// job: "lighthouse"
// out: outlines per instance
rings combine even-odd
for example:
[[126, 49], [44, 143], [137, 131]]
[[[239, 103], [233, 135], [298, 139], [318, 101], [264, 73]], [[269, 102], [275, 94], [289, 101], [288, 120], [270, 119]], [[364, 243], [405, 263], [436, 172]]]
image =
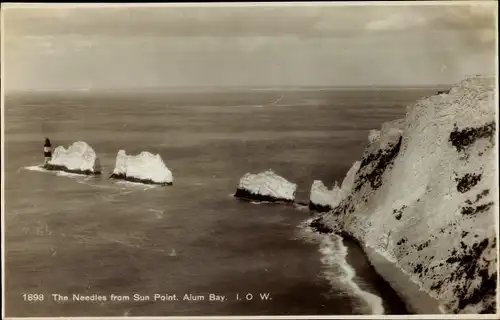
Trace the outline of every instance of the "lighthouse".
[[44, 149], [44, 165], [47, 165], [52, 156], [51, 143], [49, 139], [50, 138], [45, 138]]

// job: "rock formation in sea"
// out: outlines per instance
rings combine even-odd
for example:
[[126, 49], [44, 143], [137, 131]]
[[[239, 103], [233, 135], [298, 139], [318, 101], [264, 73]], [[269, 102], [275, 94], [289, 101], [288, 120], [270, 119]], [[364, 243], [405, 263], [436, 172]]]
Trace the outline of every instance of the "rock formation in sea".
[[441, 310], [446, 313], [496, 313], [497, 261], [497, 240], [495, 219], [498, 214], [498, 186], [496, 182], [496, 168], [495, 77], [475, 76], [464, 80], [449, 91], [420, 100], [408, 107], [405, 119], [385, 123], [379, 132], [372, 133], [360, 163], [356, 162], [353, 183], [346, 186], [341, 194], [337, 188], [330, 192], [317, 182], [312, 186], [311, 203], [334, 207], [330, 211], [319, 214], [310, 224], [312, 228], [322, 233], [335, 232], [345, 232], [385, 257], [401, 269], [424, 291], [439, 302]]
[[77, 141], [71, 145], [66, 149], [62, 146], [58, 146], [54, 151], [51, 158], [44, 166], [45, 169], [50, 170], [61, 171], [78, 174], [93, 175], [101, 174], [101, 167], [99, 159], [94, 150], [85, 142], [81, 141]]
[[328, 190], [322, 181], [318, 180], [313, 181], [311, 188], [310, 195], [309, 208], [311, 211], [322, 212], [326, 212], [331, 210], [337, 206], [338, 204], [350, 191], [354, 182], [355, 175], [360, 165], [360, 161], [355, 162], [346, 175], [346, 176], [342, 183], [341, 188], [336, 181], [332, 189], [333, 190]]
[[297, 185], [276, 174], [272, 170], [268, 170], [257, 174], [246, 173], [240, 180], [238, 187], [234, 196], [238, 198], [255, 201], [278, 202], [283, 202], [290, 203], [294, 202]]
[[116, 159], [115, 168], [109, 178], [146, 184], [165, 185], [172, 185], [173, 181], [173, 176], [171, 171], [167, 167], [159, 154], [155, 155], [148, 152], [142, 152], [137, 155], [127, 155], [125, 150], [119, 150]]

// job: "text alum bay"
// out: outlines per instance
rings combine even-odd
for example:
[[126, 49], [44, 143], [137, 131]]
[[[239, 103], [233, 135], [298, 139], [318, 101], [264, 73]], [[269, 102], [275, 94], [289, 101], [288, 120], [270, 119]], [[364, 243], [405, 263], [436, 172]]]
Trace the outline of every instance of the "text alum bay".
[[[214, 293], [198, 294], [190, 294], [192, 293], [180, 294], [159, 293], [151, 294], [137, 294], [125, 295], [112, 294], [108, 295], [96, 294], [72, 294], [68, 295], [56, 294], [51, 294], [52, 299], [56, 302], [60, 303], [71, 302], [94, 302], [98, 303], [107, 302], [130, 302], [151, 301], [155, 302], [157, 301], [161, 302], [176, 301], [199, 301], [222, 302], [228, 301], [231, 297], [224, 295]], [[270, 293], [263, 293], [257, 294], [247, 293], [242, 295], [236, 294], [232, 299], [239, 300], [250, 301], [254, 299], [254, 297], [258, 300], [272, 300]]]

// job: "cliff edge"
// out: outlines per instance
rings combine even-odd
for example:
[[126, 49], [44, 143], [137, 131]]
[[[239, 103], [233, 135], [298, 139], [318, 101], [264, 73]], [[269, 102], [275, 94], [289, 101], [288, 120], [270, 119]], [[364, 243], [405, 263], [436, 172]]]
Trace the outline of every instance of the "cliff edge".
[[333, 209], [312, 220], [311, 227], [321, 231], [335, 230], [347, 233], [397, 266], [424, 291], [439, 302], [441, 311], [445, 313], [495, 313], [497, 278], [496, 221], [498, 214], [498, 186], [496, 182], [495, 77], [476, 76], [466, 79], [455, 86], [448, 92], [425, 98], [408, 107], [405, 119], [385, 123], [379, 131], [373, 131], [360, 163], [355, 163], [356, 169], [353, 183], [348, 183], [350, 190], [345, 190], [332, 203], [337, 203]]

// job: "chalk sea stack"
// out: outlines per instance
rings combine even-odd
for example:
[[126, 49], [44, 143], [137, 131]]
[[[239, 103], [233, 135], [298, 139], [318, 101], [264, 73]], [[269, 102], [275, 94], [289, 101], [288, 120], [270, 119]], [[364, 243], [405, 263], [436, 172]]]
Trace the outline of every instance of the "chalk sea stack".
[[297, 188], [296, 184], [288, 181], [284, 178], [276, 174], [271, 169], [264, 172], [256, 174], [247, 173], [241, 178], [237, 189], [234, 196], [240, 199], [261, 202], [274, 202], [293, 203], [295, 200], [295, 193]]
[[125, 150], [120, 150], [117, 155], [116, 159], [115, 168], [109, 178], [111, 179], [122, 180], [139, 183], [165, 186], [173, 184], [173, 176], [171, 171], [167, 167], [159, 154], [154, 155], [151, 153], [144, 151], [137, 155], [127, 155]]
[[[374, 250], [403, 271], [420, 289], [439, 302], [441, 311], [445, 313], [496, 313], [496, 300], [497, 278], [497, 240], [495, 218], [498, 214], [498, 187], [496, 180], [495, 113], [497, 108], [495, 101], [495, 77], [476, 76], [466, 79], [453, 87], [450, 91], [422, 99], [408, 107], [405, 119], [384, 124], [379, 134], [372, 134], [359, 166], [356, 170], [352, 187], [329, 212], [320, 214], [321, 219], [314, 219], [311, 227], [322, 232], [337, 228], [355, 238], [364, 246]], [[417, 306], [419, 301], [410, 299], [407, 304]]]
[[71, 173], [89, 175], [100, 175], [102, 170], [99, 159], [97, 156], [95, 151], [85, 142], [81, 141], [77, 141], [71, 145], [66, 149], [59, 145], [54, 151], [50, 159], [43, 166], [46, 170], [61, 171]]
[[359, 161], [354, 163], [354, 164], [349, 171], [343, 181], [340, 188], [336, 180], [333, 187], [330, 191], [321, 180], [315, 180], [312, 184], [310, 193], [309, 208], [311, 211], [318, 212], [325, 212], [330, 211], [337, 206], [342, 199], [345, 198], [352, 188], [354, 181], [355, 175], [360, 165]]

